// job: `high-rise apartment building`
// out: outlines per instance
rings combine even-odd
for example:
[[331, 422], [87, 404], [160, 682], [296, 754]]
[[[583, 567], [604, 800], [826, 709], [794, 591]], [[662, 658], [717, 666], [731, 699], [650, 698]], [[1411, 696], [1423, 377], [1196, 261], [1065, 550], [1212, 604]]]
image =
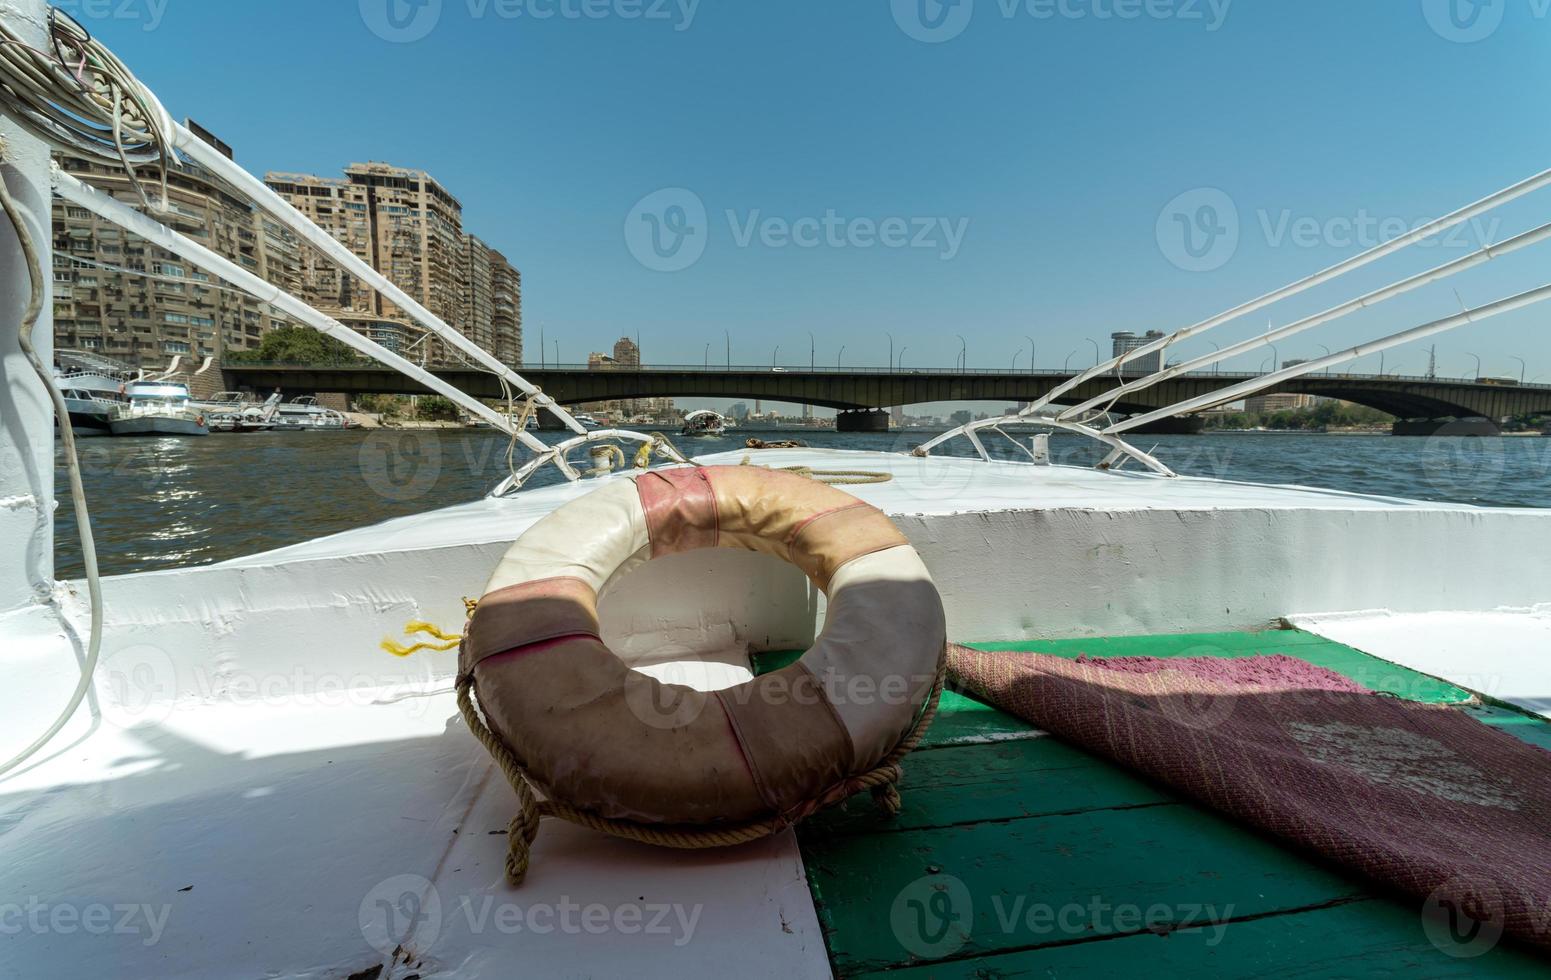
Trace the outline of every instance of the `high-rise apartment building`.
[[[1166, 335], [1156, 330], [1151, 330], [1142, 336], [1128, 331], [1112, 333], [1113, 352], [1112, 356], [1117, 357], [1162, 339]], [[1149, 374], [1163, 370], [1165, 350], [1159, 350], [1128, 362], [1123, 366], [1124, 373]]]
[[514, 366], [521, 365], [523, 358], [522, 323], [522, 286], [520, 273], [500, 252], [490, 251], [491, 268], [494, 347], [492, 352], [506, 364]]
[[[164, 368], [181, 355], [180, 369], [191, 374], [211, 362], [191, 383], [199, 395], [221, 387], [220, 364], [225, 352], [257, 348], [265, 331], [291, 322], [279, 311], [215, 280], [181, 259], [128, 234], [75, 205], [56, 200], [53, 211], [56, 348], [87, 350], [143, 370]], [[372, 162], [351, 165], [341, 178], [269, 173], [266, 183], [360, 258], [389, 277], [414, 298], [508, 364], [521, 362], [521, 277], [504, 257], [462, 231], [460, 203], [426, 173]], [[432, 363], [447, 356], [440, 344], [428, 345], [420, 328], [366, 285], [196, 166], [187, 163], [168, 175], [168, 211], [156, 218], [399, 353]], [[139, 206], [140, 198], [123, 170], [60, 154], [62, 168], [125, 202]], [[138, 176], [153, 195], [160, 193], [160, 173], [148, 166]]]
[[495, 353], [493, 278], [490, 249], [477, 237], [463, 233], [460, 238], [457, 273], [459, 292], [459, 313], [455, 321], [466, 335], [479, 346], [491, 352]]
[[[211, 363], [192, 383], [197, 394], [208, 394], [221, 386], [220, 363], [225, 352], [257, 347], [265, 331], [291, 322], [277, 310], [219, 282], [178, 257], [129, 234], [80, 207], [60, 200], [53, 205], [55, 347], [90, 351], [141, 370], [165, 368], [181, 355], [180, 369], [192, 373]], [[295, 291], [301, 280], [299, 245], [290, 232], [229, 191], [204, 170], [188, 164], [168, 175], [168, 212], [155, 216], [170, 227], [199, 239], [207, 247], [282, 288]], [[124, 202], [139, 206], [139, 197], [123, 170], [62, 154], [57, 159], [60, 167]], [[160, 173], [144, 167], [138, 176], [154, 196], [160, 194]]]
[[[427, 172], [372, 162], [351, 164], [340, 179], [278, 172], [265, 175], [268, 185], [434, 314], [507, 363], [515, 364], [521, 353], [521, 277], [505, 258], [462, 229], [462, 205]], [[313, 248], [303, 246], [303, 296], [311, 302], [351, 325], [366, 324], [380, 334], [424, 334], [402, 310], [347, 274], [343, 274]], [[418, 347], [427, 363], [456, 359], [439, 339], [419, 337], [407, 346]]]

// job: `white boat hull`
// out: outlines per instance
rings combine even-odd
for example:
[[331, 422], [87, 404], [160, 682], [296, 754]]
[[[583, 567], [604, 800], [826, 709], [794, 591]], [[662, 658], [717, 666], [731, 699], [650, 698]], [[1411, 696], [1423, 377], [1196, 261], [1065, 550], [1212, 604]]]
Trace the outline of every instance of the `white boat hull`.
[[[34, 896], [42, 907], [85, 902], [136, 909], [128, 930], [105, 937], [27, 931], [0, 944], [0, 974], [140, 977], [353, 976], [466, 978], [534, 974], [657, 977], [709, 976], [736, 962], [738, 976], [826, 977], [831, 968], [793, 835], [725, 851], [675, 852], [636, 845], [545, 820], [525, 886], [513, 892], [502, 883], [506, 827], [516, 804], [503, 778], [461, 723], [451, 691], [455, 652], [391, 658], [377, 644], [416, 619], [455, 629], [512, 540], [558, 506], [623, 475], [458, 505], [222, 564], [106, 578], [104, 651], [93, 698], [61, 735], [56, 749], [0, 789], [0, 812], [15, 824], [0, 847], [0, 895]], [[860, 452], [773, 450], [754, 453], [752, 465], [891, 472], [893, 481], [847, 488], [885, 511], [918, 548], [943, 594], [952, 638], [972, 641], [1252, 629], [1298, 613], [1387, 609], [1393, 615], [1451, 609], [1481, 614], [1551, 602], [1542, 557], [1551, 550], [1551, 511], [1481, 508], [1199, 479]], [[600, 608], [604, 637], [617, 649], [674, 650], [692, 658], [740, 648], [802, 649], [824, 620], [824, 601], [799, 571], [758, 554], [722, 550], [667, 557], [612, 584]], [[0, 694], [14, 745], [48, 723], [75, 683], [86, 619], [78, 582], [60, 592], [67, 625], [13, 630], [15, 684]], [[594, 907], [635, 912], [635, 905], [670, 908], [659, 934], [497, 928], [503, 914]], [[1516, 697], [1508, 672], [1533, 662], [1529, 652], [1501, 671], [1500, 695]], [[1542, 634], [1521, 625], [1519, 650], [1540, 650]], [[737, 466], [749, 453], [740, 449], [702, 462]], [[233, 941], [234, 921], [248, 933], [285, 942]], [[1430, 635], [1414, 629], [1404, 638], [1422, 654]], [[1527, 679], [1523, 690], [1545, 691], [1544, 673]]]
[[204, 436], [209, 434], [209, 428], [193, 419], [181, 418], [173, 416], [140, 416], [131, 418], [117, 419], [111, 422], [111, 432], [115, 436]]

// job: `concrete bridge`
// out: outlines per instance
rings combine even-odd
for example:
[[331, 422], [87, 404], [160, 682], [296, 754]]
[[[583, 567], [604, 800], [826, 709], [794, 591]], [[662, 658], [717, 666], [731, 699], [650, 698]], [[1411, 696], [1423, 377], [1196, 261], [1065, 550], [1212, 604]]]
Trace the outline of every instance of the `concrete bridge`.
[[[1009, 405], [1038, 398], [1072, 376], [1072, 372], [921, 369], [723, 367], [675, 366], [590, 370], [583, 366], [521, 367], [522, 374], [562, 404], [655, 397], [744, 399], [821, 406], [840, 410], [843, 428], [876, 429], [879, 421], [876, 409], [938, 402], [983, 401]], [[1323, 374], [1314, 373], [1268, 389], [1267, 393], [1310, 394], [1366, 405], [1410, 422], [1429, 423], [1449, 419], [1484, 419], [1493, 422], [1512, 416], [1551, 414], [1551, 386], [1390, 375]], [[350, 394], [424, 394], [424, 389], [406, 377], [382, 366], [323, 366], [229, 363], [223, 370], [228, 388], [267, 392], [278, 388], [288, 395], [335, 391]], [[1257, 377], [1251, 374], [1202, 372], [1184, 375], [1128, 396], [1114, 406], [1119, 414], [1139, 414]], [[483, 399], [502, 396], [495, 376], [466, 366], [430, 367], [432, 371], [459, 388]], [[1061, 399], [1071, 405], [1098, 395], [1112, 386], [1113, 377], [1087, 381]]]

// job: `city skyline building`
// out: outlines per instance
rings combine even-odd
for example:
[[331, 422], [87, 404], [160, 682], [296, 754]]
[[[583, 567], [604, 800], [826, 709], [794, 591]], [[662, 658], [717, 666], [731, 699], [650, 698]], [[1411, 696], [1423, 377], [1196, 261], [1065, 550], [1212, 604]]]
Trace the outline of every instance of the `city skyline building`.
[[[505, 256], [462, 228], [463, 205], [428, 172], [379, 162], [351, 163], [339, 178], [277, 171], [265, 175], [264, 183], [438, 317], [507, 364], [519, 365], [522, 351], [521, 276]], [[401, 310], [355, 278], [339, 271], [313, 247], [302, 245], [302, 297], [343, 322], [371, 324], [379, 333], [413, 335], [403, 350], [414, 349], [426, 363], [462, 360], [441, 339], [429, 336]]]
[[[226, 353], [257, 348], [265, 332], [293, 322], [273, 307], [228, 286], [171, 253], [139, 239], [77, 206], [56, 198], [52, 206], [55, 346], [61, 350], [83, 350], [137, 370], [166, 370], [177, 360], [196, 394], [210, 394], [221, 387], [220, 365]], [[296, 237], [258, 209], [229, 192], [207, 172], [191, 163], [167, 174], [167, 212], [158, 219], [281, 288], [294, 291], [301, 283], [300, 248]], [[65, 154], [55, 154], [60, 168], [126, 203], [139, 206], [140, 198], [125, 171]], [[146, 166], [136, 174], [143, 185], [160, 194], [161, 170]]]
[[[1118, 357], [1164, 338], [1165, 334], [1156, 330], [1150, 330], [1142, 336], [1130, 331], [1120, 331], [1112, 334], [1112, 357]], [[1126, 363], [1123, 368], [1124, 373], [1149, 374], [1162, 370], [1164, 364], [1165, 348]]]
[[[622, 399], [585, 403], [578, 407], [580, 411], [626, 420], [640, 416], [661, 418], [673, 415], [676, 409], [673, 398], [641, 398], [637, 399]], [[593, 371], [627, 368], [639, 368], [642, 364], [639, 342], [623, 336], [613, 346], [612, 353], [592, 352], [588, 358], [588, 370]]]

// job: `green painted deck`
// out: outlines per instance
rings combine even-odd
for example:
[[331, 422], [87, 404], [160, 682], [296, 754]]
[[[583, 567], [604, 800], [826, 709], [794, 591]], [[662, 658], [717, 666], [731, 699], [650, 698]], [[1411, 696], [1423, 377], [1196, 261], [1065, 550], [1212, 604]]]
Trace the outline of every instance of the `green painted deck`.
[[[905, 811], [891, 821], [877, 813], [865, 795], [810, 819], [799, 830], [809, 880], [838, 977], [959, 978], [1173, 975], [1224, 977], [1548, 976], [1548, 963], [1505, 943], [1469, 959], [1448, 955], [1432, 943], [1416, 903], [1388, 898], [1360, 879], [1313, 861], [1051, 737], [998, 710], [950, 692], [922, 748], [906, 762]], [[980, 649], [1034, 651], [1069, 656], [1243, 656], [1283, 652], [1335, 670], [1372, 688], [1418, 700], [1453, 704], [1528, 741], [1551, 748], [1551, 724], [1500, 708], [1468, 705], [1468, 692], [1306, 633], [1287, 631], [978, 645]], [[761, 655], [761, 672], [791, 661], [790, 653]]]

